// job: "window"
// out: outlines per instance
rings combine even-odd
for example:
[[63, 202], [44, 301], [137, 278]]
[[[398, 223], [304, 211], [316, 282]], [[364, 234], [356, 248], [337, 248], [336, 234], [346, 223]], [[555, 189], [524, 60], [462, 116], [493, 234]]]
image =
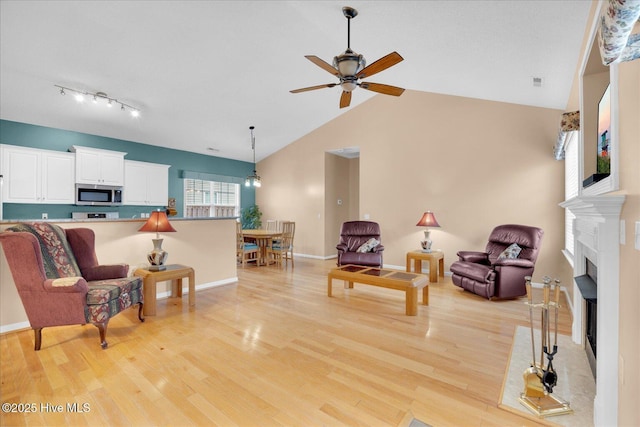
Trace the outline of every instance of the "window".
[[[579, 151], [578, 147], [579, 137], [578, 139], [579, 132], [574, 131], [568, 133], [567, 139], [565, 145], [565, 200], [569, 200], [579, 195]], [[565, 209], [565, 248], [564, 252], [566, 257], [572, 262], [574, 253], [574, 236], [573, 232], [575, 216], [569, 209]]]
[[240, 210], [240, 185], [236, 183], [203, 180], [199, 179], [185, 178], [184, 185], [185, 217], [237, 217]]

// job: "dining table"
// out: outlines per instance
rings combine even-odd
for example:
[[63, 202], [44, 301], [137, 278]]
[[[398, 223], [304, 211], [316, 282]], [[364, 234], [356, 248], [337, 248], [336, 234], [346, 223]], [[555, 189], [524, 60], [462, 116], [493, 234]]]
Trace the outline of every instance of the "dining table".
[[283, 235], [282, 231], [262, 229], [243, 229], [242, 233], [244, 240], [254, 240], [259, 248], [257, 265], [268, 265], [267, 254], [267, 248], [273, 240], [273, 239], [281, 237]]

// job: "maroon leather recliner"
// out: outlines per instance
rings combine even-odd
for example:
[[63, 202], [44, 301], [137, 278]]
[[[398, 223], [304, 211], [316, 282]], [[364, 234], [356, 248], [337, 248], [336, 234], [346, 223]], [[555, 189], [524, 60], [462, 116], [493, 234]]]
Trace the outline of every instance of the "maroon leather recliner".
[[373, 238], [381, 242], [379, 223], [368, 221], [349, 221], [342, 224], [339, 243], [336, 247], [338, 251], [337, 265], [340, 266], [350, 264], [365, 266], [382, 268], [383, 264], [383, 258], [382, 253], [385, 247], [380, 243], [366, 252], [357, 252], [358, 248]]
[[[539, 228], [523, 225], [510, 224], [497, 226], [492, 232], [484, 252], [464, 251], [458, 251], [459, 260], [453, 263], [450, 268], [452, 272], [452, 280], [455, 285], [481, 296], [488, 298], [512, 298], [526, 295], [525, 281], [524, 277], [532, 275], [539, 252], [544, 231]], [[521, 249], [515, 257], [513, 251], [510, 255], [503, 252], [513, 244], [517, 244], [516, 250]]]

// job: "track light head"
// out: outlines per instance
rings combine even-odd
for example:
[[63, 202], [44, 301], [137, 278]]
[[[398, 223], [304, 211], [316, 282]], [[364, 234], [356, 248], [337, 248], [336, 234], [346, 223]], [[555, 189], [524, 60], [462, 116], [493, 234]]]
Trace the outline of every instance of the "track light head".
[[74, 93], [74, 97], [76, 101], [80, 103], [84, 102], [84, 97], [87, 96], [93, 97], [92, 98], [93, 103], [98, 103], [98, 99], [102, 99], [106, 100], [106, 105], [110, 108], [115, 104], [120, 104], [121, 108], [120, 107], [121, 111], [125, 111], [128, 107], [132, 117], [139, 117], [141, 110], [137, 108], [120, 101], [118, 99], [109, 97], [105, 92], [99, 91], [94, 93], [92, 92], [88, 92], [75, 89], [58, 85], [53, 85], [58, 88], [61, 96], [65, 96], [67, 91]]

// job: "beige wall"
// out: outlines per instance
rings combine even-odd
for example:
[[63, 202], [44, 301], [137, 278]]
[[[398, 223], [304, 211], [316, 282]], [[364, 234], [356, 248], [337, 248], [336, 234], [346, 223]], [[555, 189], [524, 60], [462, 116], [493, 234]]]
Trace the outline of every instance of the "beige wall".
[[634, 248], [635, 234], [635, 224], [640, 221], [640, 60], [619, 64], [619, 79], [620, 183], [620, 194], [626, 195], [620, 218], [625, 224], [625, 244], [620, 245], [620, 316], [619, 320], [620, 366], [625, 379], [619, 383], [619, 426], [640, 426], [640, 406], [637, 401], [640, 394], [640, 313], [640, 250]]
[[360, 218], [359, 213], [359, 202], [360, 204], [359, 195], [359, 189], [360, 183], [359, 179], [360, 173], [359, 164], [359, 158], [349, 160], [349, 220], [356, 220]]
[[[168, 263], [192, 266], [196, 273], [196, 288], [231, 282], [237, 280], [237, 273], [235, 255], [235, 220], [175, 220], [171, 222], [177, 233], [160, 233], [163, 240], [163, 247], [169, 254]], [[131, 272], [136, 268], [148, 265], [146, 255], [153, 247], [151, 239], [155, 237], [155, 233], [142, 233], [138, 232], [143, 220], [122, 220], [111, 222], [85, 222], [81, 223], [63, 222], [58, 224], [64, 228], [85, 227], [93, 229], [96, 235], [96, 253], [101, 264], [129, 263]], [[0, 326], [5, 330], [15, 329], [12, 325], [28, 322], [0, 244]], [[169, 282], [157, 286], [158, 294], [170, 292]], [[12, 224], [0, 224], [0, 231], [9, 228]]]
[[[406, 90], [402, 97], [376, 96], [260, 162], [259, 168], [265, 184], [257, 193], [257, 202], [267, 217], [293, 216], [297, 220], [295, 253], [324, 257], [334, 256], [339, 224], [321, 219], [326, 215], [333, 215], [335, 200], [328, 202], [325, 193], [328, 180], [324, 166], [325, 151], [358, 145], [361, 152], [359, 164], [359, 212], [361, 220], [367, 214], [381, 225], [385, 248], [384, 261], [387, 266], [404, 266], [406, 251], [418, 248], [423, 231], [414, 225], [425, 210], [433, 210], [442, 228], [432, 231], [433, 247], [444, 250], [446, 269], [456, 259], [455, 252], [464, 249], [483, 249], [492, 227], [505, 223], [519, 223], [539, 226], [545, 230], [543, 246], [534, 277], [538, 282], [543, 275], [550, 275], [570, 284], [571, 272], [561, 254], [564, 236], [564, 211], [557, 205], [564, 199], [563, 180], [563, 163], [553, 160], [552, 152], [562, 111]], [[283, 177], [284, 164], [292, 173]]]
[[359, 158], [349, 159], [325, 152], [325, 225], [324, 252], [335, 255], [335, 247], [339, 237], [339, 232], [342, 222], [359, 219]]
[[324, 157], [325, 163], [325, 170], [324, 174], [325, 178], [325, 225], [324, 227], [325, 235], [323, 240], [325, 244], [324, 253], [331, 252], [331, 240], [335, 239], [335, 235], [331, 232], [343, 222], [349, 220], [350, 181], [349, 160], [345, 158], [333, 154], [325, 153]]

